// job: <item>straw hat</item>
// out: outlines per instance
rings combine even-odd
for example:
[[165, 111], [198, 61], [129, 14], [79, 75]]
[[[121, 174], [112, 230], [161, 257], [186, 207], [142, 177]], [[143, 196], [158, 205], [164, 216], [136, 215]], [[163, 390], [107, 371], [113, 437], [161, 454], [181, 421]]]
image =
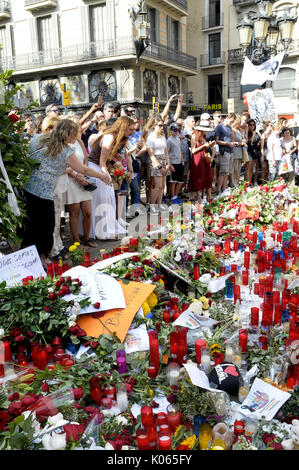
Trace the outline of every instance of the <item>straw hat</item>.
[[210, 120], [211, 118], [209, 114], [207, 113], [205, 113], [201, 115], [201, 116], [199, 125], [195, 126], [194, 129], [195, 130], [204, 131], [208, 131], [213, 129], [210, 126]]

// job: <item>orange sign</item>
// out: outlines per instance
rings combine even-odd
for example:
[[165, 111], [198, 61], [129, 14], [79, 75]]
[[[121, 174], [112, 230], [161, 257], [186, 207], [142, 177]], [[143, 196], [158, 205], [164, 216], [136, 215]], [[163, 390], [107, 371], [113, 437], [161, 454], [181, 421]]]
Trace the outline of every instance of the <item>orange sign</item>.
[[82, 315], [78, 318], [77, 323], [80, 327], [86, 331], [87, 336], [97, 338], [103, 334], [113, 334], [114, 331], [122, 343], [123, 343], [134, 317], [141, 306], [155, 289], [155, 285], [147, 284], [136, 282], [132, 282], [125, 284], [120, 281], [124, 294], [126, 305], [126, 309], [116, 309], [110, 310], [102, 317], [98, 319], [92, 317], [92, 314]]

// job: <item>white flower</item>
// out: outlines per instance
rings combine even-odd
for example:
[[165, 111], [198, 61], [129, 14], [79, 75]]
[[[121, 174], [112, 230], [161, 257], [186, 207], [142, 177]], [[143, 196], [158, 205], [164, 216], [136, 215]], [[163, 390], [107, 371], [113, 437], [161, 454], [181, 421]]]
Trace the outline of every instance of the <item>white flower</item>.
[[71, 326], [76, 326], [76, 322], [74, 321], [69, 321], [68, 324], [69, 328], [73, 327]]
[[54, 292], [54, 289], [51, 287], [49, 287], [48, 290], [49, 293]]
[[41, 430], [41, 428], [40, 424], [37, 420], [36, 417], [36, 413], [33, 411], [25, 411], [21, 414], [25, 416], [25, 420], [28, 419], [29, 416], [32, 416], [33, 420], [32, 421], [32, 426], [34, 430], [34, 433], [39, 434]]
[[49, 434], [45, 434], [42, 438], [42, 443], [45, 449], [48, 450], [61, 450], [65, 449], [66, 445], [66, 433], [61, 434], [51, 433], [47, 433]]
[[1, 328], [0, 331], [0, 337], [4, 336], [5, 331], [3, 331], [5, 330]]
[[77, 317], [77, 315], [73, 313], [69, 316], [69, 321], [74, 322], [76, 321]]
[[130, 237], [124, 237], [121, 242], [121, 245], [125, 246], [123, 245], [128, 245], [130, 241]]
[[56, 426], [59, 421], [63, 420], [63, 416], [62, 413], [57, 413], [56, 415], [48, 417], [47, 421], [47, 425], [48, 424], [52, 426]]
[[119, 415], [116, 419], [118, 424], [125, 425], [129, 422], [128, 421], [124, 416]]

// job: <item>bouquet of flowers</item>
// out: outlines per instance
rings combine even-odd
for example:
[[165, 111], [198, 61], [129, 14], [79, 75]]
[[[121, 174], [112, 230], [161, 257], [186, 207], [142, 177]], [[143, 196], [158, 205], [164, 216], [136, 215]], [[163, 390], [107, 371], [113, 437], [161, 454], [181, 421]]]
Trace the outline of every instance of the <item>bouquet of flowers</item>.
[[124, 168], [121, 162], [117, 162], [114, 166], [109, 169], [110, 176], [111, 176], [114, 188], [116, 190], [120, 189], [121, 185], [123, 181], [127, 176], [127, 172]]

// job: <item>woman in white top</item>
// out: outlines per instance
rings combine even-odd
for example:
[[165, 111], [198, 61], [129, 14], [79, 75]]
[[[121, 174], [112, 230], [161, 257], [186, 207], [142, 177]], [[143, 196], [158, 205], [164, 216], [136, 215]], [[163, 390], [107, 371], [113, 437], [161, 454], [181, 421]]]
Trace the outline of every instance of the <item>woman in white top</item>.
[[[67, 169], [68, 177], [68, 184], [65, 199], [65, 203], [68, 207], [70, 215], [70, 227], [73, 239], [73, 242], [80, 242], [79, 229], [79, 220], [80, 212], [82, 212], [83, 233], [84, 239], [83, 245], [86, 247], [97, 247], [96, 243], [90, 240], [91, 216], [91, 201], [92, 197], [90, 192], [84, 188], [88, 185], [88, 181], [84, 176], [79, 174], [70, 168]], [[81, 129], [80, 126], [76, 142], [72, 146], [73, 150], [77, 157], [84, 165], [88, 165], [88, 159], [85, 147], [83, 142], [81, 139]]]
[[282, 156], [282, 148], [280, 139], [280, 135], [282, 127], [281, 123], [276, 123], [273, 128], [273, 132], [270, 135], [267, 141], [268, 151], [269, 176], [269, 180], [272, 181], [279, 179], [279, 169], [280, 163]]
[[[268, 139], [270, 135], [273, 131], [273, 126], [271, 122], [266, 120], [263, 124], [264, 131], [262, 135], [261, 136], [261, 180], [262, 184], [266, 182], [267, 182], [268, 178], [269, 167], [268, 162], [269, 150], [268, 143]], [[271, 139], [270, 142], [271, 144]]]
[[152, 213], [156, 213], [160, 210], [154, 205], [158, 205], [161, 210], [165, 208], [161, 206], [164, 190], [166, 183], [166, 177], [169, 171], [175, 171], [171, 164], [167, 148], [167, 143], [164, 131], [164, 124], [162, 119], [159, 119], [153, 127], [153, 131], [149, 135], [146, 142], [146, 146], [150, 159], [150, 174], [153, 178], [153, 184], [150, 197], [151, 211]]
[[289, 128], [285, 127], [282, 131], [281, 144], [284, 154], [290, 154], [293, 171], [286, 174], [285, 176], [290, 184], [294, 184], [295, 182], [294, 160], [293, 155], [297, 150], [297, 143], [295, 137], [292, 136]]

